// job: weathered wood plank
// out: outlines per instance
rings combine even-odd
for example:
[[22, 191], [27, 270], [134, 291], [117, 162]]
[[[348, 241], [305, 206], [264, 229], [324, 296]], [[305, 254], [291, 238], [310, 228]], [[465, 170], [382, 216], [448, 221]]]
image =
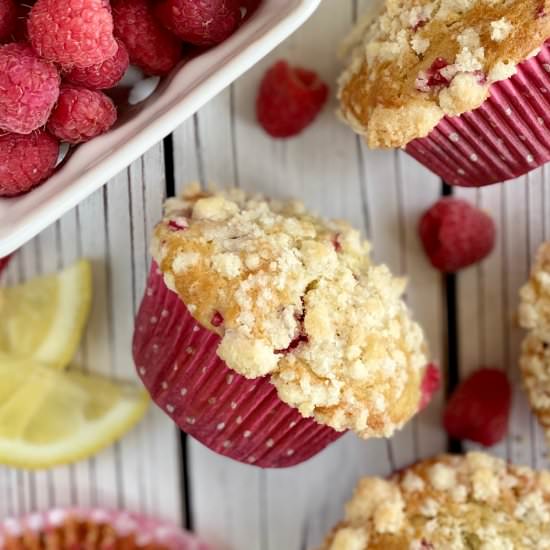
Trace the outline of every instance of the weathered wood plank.
[[[163, 151], [162, 145], [157, 145], [127, 170], [118, 175], [112, 182], [29, 243], [19, 252], [9, 270], [7, 281], [12, 283], [28, 279], [34, 275], [51, 272], [68, 265], [80, 257], [88, 257], [93, 264], [94, 296], [91, 318], [75, 363], [91, 371], [126, 379], [135, 379], [130, 343], [133, 327], [133, 316], [142, 294], [146, 274], [148, 241], [152, 225], [159, 219], [165, 188]], [[33, 473], [0, 467], [0, 517], [58, 506], [121, 506], [178, 521], [182, 518], [182, 485], [180, 471], [179, 435], [164, 414], [152, 408], [145, 421], [120, 442], [91, 459], [71, 466]]]

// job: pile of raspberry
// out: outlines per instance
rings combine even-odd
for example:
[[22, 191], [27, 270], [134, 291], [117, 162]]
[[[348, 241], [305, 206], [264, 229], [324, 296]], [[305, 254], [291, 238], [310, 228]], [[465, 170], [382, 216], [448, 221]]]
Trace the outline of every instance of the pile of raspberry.
[[53, 172], [57, 164], [61, 142], [75, 145], [89, 140], [109, 130], [117, 120], [117, 107], [108, 93], [121, 81], [130, 63], [136, 66], [146, 75], [166, 76], [192, 48], [203, 48], [215, 45], [229, 37], [258, 4], [259, 0], [142, 0], [39, 0], [29, 5], [30, 0], [0, 0], [0, 198], [23, 194], [46, 180]]

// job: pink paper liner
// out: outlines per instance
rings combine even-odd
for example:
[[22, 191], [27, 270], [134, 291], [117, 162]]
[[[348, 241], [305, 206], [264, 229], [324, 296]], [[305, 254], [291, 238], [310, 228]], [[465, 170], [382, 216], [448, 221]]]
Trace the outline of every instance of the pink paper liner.
[[221, 339], [218, 335], [200, 326], [176, 294], [167, 288], [154, 263], [149, 276], [147, 289], [137, 317], [133, 345], [133, 354], [138, 373], [157, 405], [167, 413], [181, 429], [215, 452], [241, 462], [265, 468], [283, 468], [298, 464], [315, 455], [343, 434], [300, 415], [298, 411], [282, 402], [268, 377], [252, 380], [248, 380], [229, 368], [215, 353]]
[[478, 187], [519, 177], [542, 165], [550, 160], [550, 42], [547, 42], [537, 56], [527, 60], [518, 66], [517, 75], [491, 86], [491, 96], [477, 109], [457, 117], [447, 117], [440, 122], [428, 137], [415, 140], [407, 145], [406, 151], [449, 184], [468, 187]]
[[79, 520], [89, 520], [97, 523], [110, 525], [119, 536], [135, 535], [136, 541], [141, 547], [149, 543], [162, 544], [170, 550], [208, 550], [207, 546], [189, 533], [172, 524], [125, 511], [98, 509], [68, 508], [70, 509], [58, 509], [32, 514], [19, 518], [8, 518], [0, 521], [0, 548], [4, 548], [4, 542], [7, 537], [17, 537], [26, 532], [38, 532], [45, 531], [62, 526], [66, 520], [73, 518]]

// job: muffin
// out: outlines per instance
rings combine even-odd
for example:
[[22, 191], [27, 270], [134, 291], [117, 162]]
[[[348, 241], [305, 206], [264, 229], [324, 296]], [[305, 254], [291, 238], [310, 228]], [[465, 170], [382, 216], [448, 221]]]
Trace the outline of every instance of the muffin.
[[360, 481], [352, 499], [346, 506], [345, 519], [332, 531], [320, 550], [470, 550], [541, 550], [550, 548], [550, 473], [534, 471], [525, 467], [517, 467], [483, 453], [470, 453], [464, 456], [445, 455], [419, 463], [398, 473], [388, 480], [377, 478], [365, 478]]
[[204, 544], [175, 526], [126, 512], [97, 509], [88, 510], [80, 509], [57, 509], [47, 512], [34, 514], [21, 518], [11, 518], [0, 520], [0, 548], [7, 550], [75, 550], [81, 548], [88, 550], [122, 549], [129, 550], [208, 550]]
[[520, 176], [550, 160], [550, 48], [545, 42], [550, 36], [550, 1], [540, 0], [386, 0], [377, 16], [365, 19], [348, 40], [350, 63], [340, 79], [339, 95], [342, 118], [374, 148], [402, 148], [449, 183], [462, 186], [480, 186]]
[[520, 323], [528, 332], [522, 343], [520, 364], [524, 385], [527, 392], [530, 405], [546, 433], [546, 437], [550, 442], [550, 241], [541, 245], [528, 282], [520, 291], [520, 298], [519, 319]]
[[213, 450], [242, 462], [264, 467], [285, 467], [307, 460], [349, 429], [364, 438], [389, 436], [415, 415], [422, 400], [422, 382], [427, 362], [423, 331], [411, 318], [402, 297], [405, 281], [392, 276], [386, 266], [374, 266], [368, 256], [369, 246], [345, 221], [326, 221], [307, 213], [301, 203], [273, 201], [235, 189], [212, 193], [191, 186], [181, 198], [167, 200], [164, 219], [155, 228], [152, 246], [154, 263], [136, 323], [133, 351], [137, 371], [157, 404], [185, 431]]

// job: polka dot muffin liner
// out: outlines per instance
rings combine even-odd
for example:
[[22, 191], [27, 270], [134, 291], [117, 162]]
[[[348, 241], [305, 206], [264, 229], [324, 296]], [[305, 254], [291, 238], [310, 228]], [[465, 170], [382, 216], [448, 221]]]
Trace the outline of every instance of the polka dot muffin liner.
[[171, 524], [129, 512], [99, 509], [89, 509], [72, 508], [60, 509], [28, 515], [21, 518], [9, 518], [0, 521], [0, 548], [7, 550], [31, 549], [36, 550], [59, 550], [85, 548], [90, 550], [118, 548], [128, 550], [208, 550], [207, 546], [192, 535]]
[[478, 187], [519, 177], [542, 165], [550, 160], [550, 42], [546, 42], [538, 55], [517, 66], [517, 74], [506, 80], [494, 84], [491, 88], [491, 96], [479, 108], [457, 117], [447, 117], [440, 122], [428, 137], [414, 140], [406, 148], [407, 152], [450, 184], [468, 187]]
[[343, 434], [309, 419], [303, 418], [296, 409], [285, 404], [278, 398], [276, 390], [267, 377], [249, 380], [230, 369], [216, 353], [220, 340], [219, 336], [199, 325], [176, 294], [167, 288], [157, 266], [153, 264], [149, 277], [147, 289], [138, 314], [133, 346], [134, 359], [138, 373], [157, 405], [165, 411], [181, 429], [215, 452], [241, 462], [265, 468], [281, 468], [296, 465], [315, 455]]

